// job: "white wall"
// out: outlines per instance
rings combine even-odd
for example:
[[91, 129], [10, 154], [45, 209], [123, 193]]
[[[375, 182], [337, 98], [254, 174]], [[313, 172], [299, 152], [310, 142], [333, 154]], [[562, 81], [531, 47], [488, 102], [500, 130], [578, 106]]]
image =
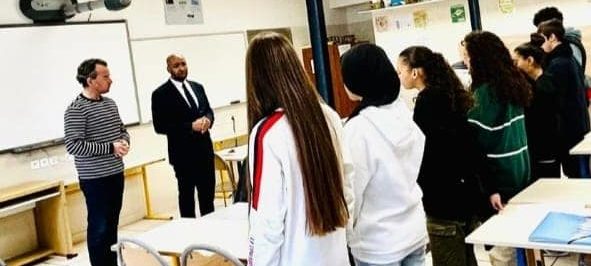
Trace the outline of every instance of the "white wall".
[[[119, 12], [111, 12], [104, 9], [92, 11], [91, 21], [122, 19], [128, 20], [131, 41], [139, 38], [214, 33], [252, 29], [286, 27], [291, 27], [296, 50], [309, 44], [305, 0], [203, 0], [204, 25], [169, 26], [164, 23], [163, 0], [134, 0], [131, 6]], [[9, 186], [30, 179], [42, 179], [70, 177], [75, 174], [73, 163], [66, 159], [64, 146], [50, 148], [19, 154], [0, 154], [0, 187]], [[164, 162], [149, 168], [149, 175], [155, 183], [152, 188], [157, 187], [159, 191], [165, 191], [167, 195], [151, 194], [158, 200], [154, 200], [156, 211], [162, 211], [171, 206], [176, 206], [176, 183], [171, 169]], [[222, 139], [233, 135], [231, 117], [235, 115], [237, 132], [242, 135], [247, 132], [246, 113], [246, 103], [215, 109], [216, 121], [212, 133], [214, 139]], [[150, 149], [167, 152], [163, 137], [154, 133], [151, 124], [130, 128], [133, 145], [146, 145]], [[16, 24], [31, 23], [18, 9], [18, 0], [2, 0], [0, 4], [0, 24]], [[346, 20], [345, 10], [331, 10], [326, 3], [325, 14], [328, 30], [342, 28]], [[59, 164], [45, 169], [31, 170], [30, 161], [56, 155], [60, 160]], [[77, 16], [69, 21], [86, 21], [89, 17], [89, 12]], [[22, 62], [24, 66], [30, 62]], [[135, 79], [142, 79], [140, 75]], [[73, 69], [65, 71], [76, 71]]]
[[[436, 3], [422, 5], [417, 7], [411, 7], [378, 13], [380, 15], [387, 15], [397, 18], [408, 16], [412, 17], [412, 12], [419, 10], [426, 10], [429, 19], [427, 28], [398, 31], [377, 32], [374, 26], [375, 42], [386, 50], [391, 58], [395, 60], [399, 52], [411, 44], [422, 44], [442, 53], [451, 63], [459, 60], [457, 49], [458, 43], [471, 29], [469, 18], [467, 0], [450, 0]], [[532, 32], [536, 30], [531, 21], [535, 12], [546, 6], [556, 6], [563, 12], [566, 26], [582, 27], [591, 25], [591, 20], [587, 19], [591, 11], [591, 3], [587, 0], [515, 0], [515, 11], [510, 14], [502, 14], [498, 7], [498, 1], [489, 0], [480, 2], [483, 30], [491, 31], [504, 38], [515, 40], [514, 36], [528, 36]], [[358, 10], [368, 9], [362, 5], [347, 8], [347, 23], [351, 25], [357, 23], [371, 21], [373, 16], [366, 14], [358, 14]], [[449, 5], [463, 3], [467, 13], [466, 22], [451, 24]]]

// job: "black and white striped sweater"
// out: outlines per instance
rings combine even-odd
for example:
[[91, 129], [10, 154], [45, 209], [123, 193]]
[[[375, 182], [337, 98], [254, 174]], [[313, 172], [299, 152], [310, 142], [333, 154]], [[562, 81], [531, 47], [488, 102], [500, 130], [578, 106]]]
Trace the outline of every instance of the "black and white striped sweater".
[[88, 179], [99, 178], [109, 176], [123, 171], [123, 163], [122, 159], [114, 155], [113, 146], [113, 142], [119, 139], [124, 139], [129, 142], [129, 135], [124, 126], [119, 115], [117, 107], [115, 103], [112, 99], [106, 97], [102, 97], [98, 100], [89, 99], [80, 94], [68, 107], [65, 113], [64, 119], [65, 127], [65, 140], [66, 150], [75, 157], [75, 163], [78, 173], [80, 179]]

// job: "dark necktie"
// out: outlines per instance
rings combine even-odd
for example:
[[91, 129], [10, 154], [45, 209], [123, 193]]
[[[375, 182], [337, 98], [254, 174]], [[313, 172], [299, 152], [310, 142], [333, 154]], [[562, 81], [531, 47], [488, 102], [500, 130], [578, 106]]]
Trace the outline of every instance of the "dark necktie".
[[198, 110], [197, 105], [192, 96], [188, 90], [183, 81], [182, 86], [183, 90], [186, 97], [189, 103], [192, 113], [197, 114], [198, 112]]

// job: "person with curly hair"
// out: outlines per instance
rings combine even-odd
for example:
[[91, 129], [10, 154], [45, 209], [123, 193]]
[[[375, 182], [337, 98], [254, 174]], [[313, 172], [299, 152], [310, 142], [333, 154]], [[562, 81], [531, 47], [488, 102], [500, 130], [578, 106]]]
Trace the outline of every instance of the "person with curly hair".
[[[474, 95], [475, 105], [468, 113], [468, 121], [476, 129], [478, 147], [486, 156], [483, 166], [480, 170], [481, 179], [485, 193], [489, 198], [491, 207], [497, 211], [501, 211], [505, 203], [529, 184], [530, 174], [530, 166], [524, 115], [524, 109], [529, 103], [531, 96], [531, 87], [524, 74], [515, 66], [508, 50], [500, 38], [491, 32], [483, 31], [475, 31], [465, 36], [464, 41], [467, 52], [467, 60], [472, 80], [470, 88]], [[492, 266], [501, 261], [506, 261], [514, 258], [515, 250], [510, 248], [494, 247], [490, 254]]]
[[482, 199], [477, 180], [474, 161], [475, 135], [467, 121], [467, 112], [473, 105], [473, 100], [469, 91], [465, 90], [460, 80], [442, 55], [422, 46], [412, 46], [402, 51], [398, 56], [397, 71], [403, 86], [407, 89], [419, 89], [419, 93], [415, 105], [413, 118], [426, 137], [424, 152], [419, 174], [418, 182], [423, 192], [423, 202], [427, 218], [427, 225], [434, 266], [476, 266], [477, 262], [474, 253], [473, 246], [465, 243], [464, 239], [478, 225], [476, 217], [478, 204]]

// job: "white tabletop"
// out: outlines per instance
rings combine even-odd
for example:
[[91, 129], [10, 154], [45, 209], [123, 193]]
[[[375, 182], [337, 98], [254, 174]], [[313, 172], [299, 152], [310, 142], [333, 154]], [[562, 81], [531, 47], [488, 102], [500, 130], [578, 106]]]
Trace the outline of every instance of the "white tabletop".
[[248, 221], [248, 203], [244, 202], [238, 202], [227, 207], [218, 209], [211, 213], [202, 217], [202, 219], [227, 220], [241, 220]]
[[499, 214], [492, 217], [473, 232], [466, 238], [466, 243], [479, 244], [485, 244], [499, 246], [521, 248], [541, 250], [542, 249], [580, 253], [591, 253], [591, 246], [583, 245], [549, 244], [551, 243], [530, 242], [528, 238], [549, 211], [559, 211], [571, 213], [587, 215], [591, 214], [591, 209], [584, 209], [582, 205], [570, 204], [555, 205], [543, 204], [528, 204], [512, 205], [510, 204]]
[[245, 160], [248, 154], [248, 145], [242, 145], [240, 146], [226, 149], [216, 152], [223, 160], [228, 161], [236, 161], [240, 162]]
[[576, 145], [572, 148], [571, 147], [570, 154], [573, 155], [587, 155], [591, 154], [591, 132], [586, 134], [584, 138]]
[[543, 178], [538, 180], [534, 183], [509, 200], [510, 204], [550, 203], [573, 203], [587, 205], [591, 205], [591, 179], [569, 179], [547, 178]]
[[[246, 259], [248, 254], [248, 227], [247, 210], [246, 205], [234, 205], [224, 212], [214, 215], [217, 211], [213, 214], [207, 215], [202, 218], [186, 218], [176, 219], [137, 236], [139, 240], [144, 242], [149, 245], [162, 254], [167, 255], [180, 256], [183, 250], [191, 244], [207, 244], [219, 247], [227, 251], [240, 259]], [[237, 217], [241, 219], [233, 219]]]

